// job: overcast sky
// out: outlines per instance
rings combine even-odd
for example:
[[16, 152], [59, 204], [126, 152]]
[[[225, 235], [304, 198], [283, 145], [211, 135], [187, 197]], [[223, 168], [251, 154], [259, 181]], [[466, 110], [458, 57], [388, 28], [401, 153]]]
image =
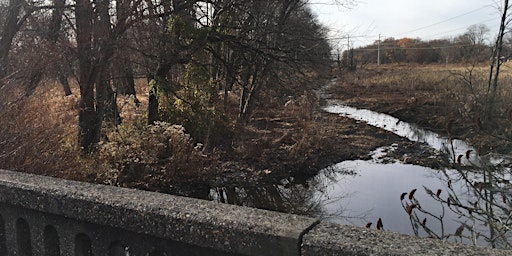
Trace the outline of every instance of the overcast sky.
[[344, 48], [347, 44], [346, 36], [350, 36], [351, 45], [360, 46], [370, 44], [377, 40], [380, 34], [382, 39], [390, 37], [398, 38], [407, 37], [428, 40], [442, 38], [450, 38], [464, 33], [468, 27], [474, 24], [486, 24], [491, 30], [490, 36], [494, 37], [499, 27], [500, 14], [498, 10], [501, 0], [359, 0], [357, 6], [349, 10], [332, 4], [334, 0], [310, 0], [313, 12], [317, 14], [320, 21], [329, 27], [332, 31], [330, 36], [334, 39], [333, 44], [337, 44]]

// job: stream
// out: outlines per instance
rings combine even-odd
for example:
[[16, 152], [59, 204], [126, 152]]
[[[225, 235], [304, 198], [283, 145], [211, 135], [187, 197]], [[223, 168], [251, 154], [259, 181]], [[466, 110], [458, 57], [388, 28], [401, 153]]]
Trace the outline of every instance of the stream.
[[[363, 227], [369, 222], [373, 222], [373, 229], [380, 217], [385, 230], [414, 235], [415, 233], [408, 216], [402, 205], [400, 199], [402, 193], [417, 189], [415, 196], [422, 204], [426, 208], [437, 215], [442, 213], [443, 209], [442, 204], [433, 200], [425, 191], [424, 186], [433, 191], [440, 189], [447, 191], [447, 178], [457, 174], [451, 171], [442, 172], [426, 167], [402, 163], [398, 161], [384, 163], [381, 159], [385, 151], [392, 150], [398, 145], [390, 145], [389, 147], [377, 149], [371, 153], [372, 160], [358, 160], [344, 161], [321, 170], [318, 175], [303, 183], [295, 184], [293, 178], [283, 181], [281, 185], [264, 187], [226, 188], [215, 188], [210, 190], [210, 199], [217, 202], [228, 203], [266, 209], [307, 215], [342, 224], [347, 224]], [[450, 141], [434, 133], [421, 129], [414, 125], [399, 120], [391, 116], [363, 109], [358, 109], [342, 105], [338, 102], [332, 101], [323, 109], [328, 112], [357, 120], [390, 131], [414, 141], [424, 142], [437, 149], [442, 150], [450, 145]], [[459, 215], [445, 209], [445, 214], [442, 228], [439, 222], [429, 223], [431, 228], [440, 232], [443, 227], [445, 233], [453, 233], [460, 226]], [[457, 141], [454, 147], [459, 154], [472, 148], [462, 141]], [[453, 182], [452, 187], [462, 194], [464, 190], [464, 183]], [[419, 235], [427, 235], [419, 231]]]
[[[329, 100], [324, 111], [363, 122], [394, 133], [412, 141], [424, 143], [451, 156], [452, 161], [457, 161], [459, 166], [458, 170], [450, 169], [437, 170], [415, 165], [403, 164], [397, 161], [388, 165], [379, 160], [385, 150], [378, 149], [372, 154], [374, 159], [367, 161], [358, 160], [341, 162], [322, 171], [315, 179], [326, 179], [321, 176], [334, 176], [326, 189], [321, 192], [324, 200], [337, 195], [346, 195], [343, 199], [326, 205], [322, 208], [327, 215], [326, 219], [337, 223], [364, 226], [366, 221], [375, 223], [380, 217], [386, 230], [413, 235], [428, 236], [419, 221], [409, 221], [410, 217], [398, 196], [417, 188], [415, 197], [429, 213], [418, 213], [418, 220], [426, 219], [429, 223], [428, 228], [441, 236], [451, 235], [447, 240], [482, 246], [504, 246], [498, 243], [491, 244], [481, 236], [490, 236], [489, 215], [496, 221], [510, 225], [510, 212], [512, 204], [509, 198], [512, 194], [510, 183], [511, 177], [511, 169], [504, 155], [477, 156], [474, 148], [462, 140], [450, 139], [388, 115], [364, 109], [359, 109], [344, 105], [341, 101]], [[494, 214], [488, 215], [484, 213], [475, 214], [473, 205], [486, 209], [493, 208]], [[471, 207], [451, 207], [446, 201]], [[462, 234], [465, 238], [454, 236], [463, 225]], [[511, 241], [510, 234], [505, 234], [504, 239]], [[492, 175], [492, 180], [485, 172], [486, 168]], [[434, 195], [439, 188], [441, 192], [439, 197]], [[434, 199], [445, 199], [445, 204]], [[355, 173], [351, 176], [343, 173]], [[498, 211], [503, 211], [502, 216]], [[441, 221], [434, 217], [440, 217]]]
[[[400, 161], [381, 161], [386, 152], [395, 149], [398, 145], [390, 145], [371, 152], [372, 159], [345, 161], [321, 170], [318, 175], [306, 181], [296, 181], [293, 177], [282, 180], [281, 184], [269, 186], [210, 188], [209, 199], [216, 202], [234, 204], [311, 216], [336, 223], [353, 225], [363, 227], [372, 222], [371, 228], [375, 228], [380, 218], [384, 230], [425, 237], [435, 234], [447, 240], [483, 246], [491, 245], [482, 237], [489, 233], [486, 217], [472, 212], [472, 208], [456, 207], [445, 201], [467, 205], [478, 205], [484, 209], [485, 200], [477, 199], [476, 194], [491, 196], [491, 201], [501, 207], [510, 204], [507, 198], [512, 194], [503, 189], [510, 179], [510, 169], [495, 175], [496, 183], [503, 185], [501, 189], [478, 186], [486, 181], [481, 172], [473, 169], [453, 170], [449, 169], [437, 170], [426, 167], [401, 163]], [[437, 150], [451, 153], [453, 159], [459, 155], [463, 166], [482, 166], [481, 159], [476, 158], [475, 150], [462, 140], [451, 140], [388, 115], [364, 109], [359, 109], [348, 106], [337, 100], [327, 100], [324, 111], [338, 115], [343, 118], [351, 118], [394, 133], [410, 140], [424, 143]], [[410, 216], [405, 210], [414, 202], [415, 206]], [[408, 195], [415, 188], [414, 201], [408, 199]], [[495, 196], [503, 199], [503, 203], [499, 204], [493, 201]], [[407, 193], [401, 202], [400, 198], [402, 193]], [[423, 226], [431, 230], [429, 235]], [[329, 98], [325, 93], [322, 97]]]
[[368, 124], [394, 133], [399, 136], [406, 138], [412, 141], [425, 143], [434, 149], [449, 152], [453, 155], [457, 156], [462, 154], [463, 156], [469, 150], [474, 151], [474, 148], [469, 145], [464, 141], [456, 139], [451, 140], [438, 134], [421, 128], [414, 124], [404, 122], [392, 116], [365, 109], [360, 109], [348, 106], [337, 100], [328, 100], [328, 105], [322, 109], [329, 113], [336, 114], [356, 120], [364, 122]]
[[[371, 152], [372, 159], [345, 161], [321, 170], [318, 175], [304, 182], [290, 178], [283, 180], [280, 185], [247, 187], [226, 187], [210, 189], [209, 199], [217, 202], [234, 204], [272, 210], [306, 215], [341, 224], [348, 224], [363, 227], [371, 223], [371, 228], [375, 228], [380, 218], [384, 230], [425, 237], [435, 235], [447, 240], [483, 246], [490, 246], [482, 237], [489, 232], [485, 217], [478, 221], [475, 214], [468, 216], [467, 208], [451, 207], [446, 201], [467, 205], [476, 201], [475, 196], [475, 182], [485, 181], [479, 171], [437, 170], [421, 166], [405, 164], [399, 161], [381, 161], [386, 151], [395, 149], [398, 145], [390, 145]], [[433, 148], [451, 154], [451, 160], [460, 155], [469, 157], [459, 157], [462, 166], [483, 166], [472, 147], [462, 140], [451, 140], [433, 132], [425, 130], [389, 115], [347, 106], [337, 100], [327, 100], [324, 111], [362, 122], [394, 133], [409, 140], [424, 143]], [[411, 216], [406, 212], [407, 208], [413, 201], [408, 199], [408, 194], [401, 202], [400, 197], [403, 193], [408, 193], [415, 189], [414, 198], [416, 206]], [[510, 180], [510, 168], [503, 174], [497, 174], [498, 179], [505, 181]], [[485, 195], [492, 190], [484, 188]], [[423, 225], [432, 231], [429, 235]], [[418, 211], [419, 205], [424, 212]], [[453, 234], [462, 234], [463, 238]], [[434, 195], [439, 189], [439, 196]], [[466, 227], [461, 232], [461, 226]], [[482, 193], [481, 186], [478, 192]]]

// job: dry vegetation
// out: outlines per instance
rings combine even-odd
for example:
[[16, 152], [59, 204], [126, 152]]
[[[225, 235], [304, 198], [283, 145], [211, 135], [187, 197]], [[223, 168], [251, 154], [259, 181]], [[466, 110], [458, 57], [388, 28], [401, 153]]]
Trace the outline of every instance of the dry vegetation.
[[[229, 143], [209, 149], [200, 148], [183, 127], [161, 122], [154, 126], [146, 126], [147, 96], [147, 85], [140, 80], [137, 87], [138, 99], [143, 103], [138, 108], [131, 97], [119, 97], [118, 103], [123, 122], [121, 126], [107, 129], [97, 155], [81, 157], [77, 145], [77, 95], [64, 96], [60, 86], [49, 82], [37, 88], [36, 92], [28, 98], [24, 96], [23, 88], [13, 83], [4, 85], [1, 89], [0, 119], [2, 124], [0, 135], [0, 168], [16, 170], [106, 184], [170, 192], [169, 185], [190, 184], [206, 184], [212, 186], [231, 184], [252, 184], [266, 182], [274, 183], [289, 176], [302, 177], [315, 174], [319, 169], [342, 160], [368, 157], [368, 153], [377, 147], [399, 142], [407, 152], [418, 150], [417, 145], [384, 131], [347, 119], [319, 111], [317, 98], [307, 93], [284, 104], [282, 99], [268, 101], [258, 107], [252, 121], [244, 127], [233, 123], [233, 133]], [[333, 88], [336, 95], [350, 104], [392, 114], [404, 120], [415, 122], [432, 130], [443, 133], [447, 123], [452, 124], [451, 135], [466, 138], [488, 150], [499, 148], [503, 151], [509, 148], [511, 125], [510, 114], [512, 94], [510, 79], [512, 67], [506, 63], [493, 124], [476, 124], [482, 101], [482, 94], [486, 89], [486, 67], [476, 67], [469, 69], [453, 66], [390, 66], [372, 67], [350, 73], [340, 73], [340, 83]], [[460, 78], [468, 78], [471, 70], [473, 89]]]
[[[138, 108], [131, 97], [119, 97], [118, 102], [123, 124], [117, 127], [107, 128], [97, 155], [81, 156], [77, 144], [77, 95], [64, 96], [60, 85], [49, 82], [37, 88], [32, 96], [25, 98], [23, 88], [14, 83], [4, 85], [1, 89], [0, 119], [3, 125], [0, 135], [0, 168], [22, 171], [98, 183], [170, 192], [169, 185], [177, 186], [185, 184], [206, 184], [212, 186], [231, 184], [252, 184], [267, 182], [273, 183], [290, 176], [314, 175], [319, 169], [342, 160], [368, 157], [367, 153], [375, 148], [399, 140], [396, 136], [362, 124], [318, 111], [318, 101], [313, 95], [306, 94], [284, 105], [281, 100], [269, 101], [259, 107], [252, 121], [245, 126], [237, 126], [229, 144], [209, 149], [203, 149], [197, 145], [183, 127], [162, 122], [152, 126], [146, 126], [147, 96], [147, 85], [140, 80], [137, 87], [138, 99], [142, 102]], [[72, 90], [77, 91], [76, 84]]]
[[[1, 89], [0, 119], [2, 124], [0, 134], [0, 154], [1, 168], [26, 171], [34, 173], [73, 178], [77, 178], [82, 173], [74, 171], [81, 167], [81, 161], [78, 157], [78, 151], [76, 145], [76, 116], [77, 112], [76, 105], [77, 99], [75, 95], [64, 97], [59, 87], [49, 85], [39, 88], [37, 99], [24, 97], [24, 88], [11, 84], [6, 84]], [[47, 166], [55, 166], [55, 169], [48, 169]]]
[[465, 139], [483, 150], [496, 150], [508, 152], [512, 138], [512, 125], [511, 121], [512, 99], [512, 64], [507, 62], [503, 64], [493, 112], [489, 120], [484, 120], [484, 112], [487, 96], [489, 69], [487, 65], [465, 67], [449, 65], [430, 65], [426, 66], [410, 65], [388, 65], [369, 67], [344, 75], [340, 84], [335, 88], [338, 96], [350, 104], [390, 114], [404, 120], [418, 124], [433, 131], [459, 138]]

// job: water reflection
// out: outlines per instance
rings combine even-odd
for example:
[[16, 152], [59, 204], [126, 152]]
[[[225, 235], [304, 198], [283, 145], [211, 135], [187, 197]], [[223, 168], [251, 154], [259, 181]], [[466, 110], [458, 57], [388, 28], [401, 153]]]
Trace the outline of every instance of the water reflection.
[[[379, 217], [383, 219], [384, 229], [407, 234], [414, 234], [407, 215], [401, 207], [399, 196], [402, 192], [425, 186], [437, 189], [445, 189], [446, 185], [444, 181], [438, 177], [439, 172], [430, 168], [399, 163], [383, 164], [376, 161], [381, 150], [375, 150], [374, 155], [374, 160], [368, 161], [359, 160], [342, 162], [324, 169], [316, 176], [304, 183], [294, 183], [292, 178], [285, 180], [279, 185], [275, 185], [248, 187], [226, 187], [210, 189], [209, 199], [221, 203], [227, 203], [277, 211], [294, 213], [316, 217], [337, 223], [364, 226], [368, 222], [376, 222]], [[425, 201], [431, 200], [426, 193], [417, 193], [418, 199]], [[446, 228], [455, 230], [458, 226], [458, 222], [452, 222], [446, 224]], [[458, 215], [450, 214], [450, 219], [457, 219]], [[440, 206], [437, 204], [432, 210], [441, 210]]]
[[[323, 108], [325, 112], [336, 114], [356, 120], [365, 122], [371, 125], [394, 133], [402, 137], [404, 137], [412, 141], [423, 142], [435, 149], [444, 151], [450, 153], [453, 159], [459, 155], [465, 155], [468, 150], [475, 151], [473, 147], [461, 140], [451, 139], [441, 136], [438, 134], [418, 127], [417, 125], [401, 121], [397, 118], [386, 114], [380, 113], [365, 109], [360, 109], [344, 105], [343, 103], [337, 100], [329, 100], [327, 106]], [[476, 161], [475, 159], [471, 159], [469, 160]]]
[[303, 183], [297, 183], [293, 177], [282, 181], [282, 184], [276, 185], [257, 186], [247, 187], [231, 187], [211, 188], [209, 194], [209, 199], [216, 202], [240, 205], [262, 209], [319, 217], [324, 217], [326, 214], [323, 209], [328, 205], [332, 203], [343, 199], [348, 196], [344, 194], [326, 194], [328, 184], [339, 182], [328, 175], [318, 179], [316, 178]]
[[488, 156], [478, 157], [472, 147], [463, 141], [448, 139], [388, 115], [362, 109], [345, 106], [337, 101], [330, 101], [325, 111], [358, 120], [389, 131], [413, 141], [424, 142], [436, 149], [451, 153], [453, 159], [460, 155], [465, 167], [446, 170], [436, 170], [426, 167], [396, 163], [381, 163], [378, 159], [386, 150], [377, 149], [373, 154], [373, 159], [368, 161], [358, 160], [342, 162], [320, 171], [318, 175], [306, 181], [298, 181], [291, 178], [284, 180], [280, 185], [210, 188], [208, 198], [214, 201], [311, 216], [342, 224], [364, 226], [369, 222], [375, 223], [381, 218], [385, 230], [425, 237], [436, 237], [440, 239], [484, 246], [501, 247], [509, 247], [510, 236], [509, 231], [512, 227], [512, 198], [511, 171], [503, 156], [494, 157]]
[[[333, 100], [323, 110], [368, 123], [373, 126], [381, 128], [413, 141], [424, 142], [434, 148], [450, 154], [453, 160], [462, 163], [451, 170], [437, 170], [409, 165], [405, 166], [400, 164], [392, 166], [359, 161], [344, 162], [337, 165], [340, 169], [349, 168], [357, 169], [361, 175], [361, 180], [349, 185], [337, 184], [345, 189], [349, 187], [366, 188], [362, 191], [368, 191], [368, 196], [360, 195], [350, 207], [352, 209], [360, 209], [363, 205], [375, 207], [373, 213], [384, 219], [389, 230], [405, 233], [477, 245], [506, 248], [511, 247], [512, 203], [509, 198], [512, 197], [511, 172], [507, 156], [499, 155], [477, 156], [476, 151], [464, 141], [445, 138], [435, 133], [419, 128], [415, 125], [403, 122], [394, 117], [373, 111], [345, 106], [341, 102]], [[397, 205], [392, 197], [401, 194], [400, 206], [401, 212], [396, 212]], [[404, 228], [404, 219], [408, 219], [410, 223]], [[342, 219], [334, 219], [338, 222], [347, 223]]]
[[418, 166], [409, 166], [398, 163], [392, 164], [381, 164], [371, 161], [371, 162], [358, 160], [354, 161], [346, 161], [338, 164], [329, 170], [323, 170], [318, 178], [333, 170], [342, 173], [347, 170], [351, 170], [358, 175], [348, 178], [339, 177], [339, 181], [329, 185], [326, 196], [331, 194], [346, 193], [353, 195], [345, 201], [330, 205], [322, 210], [331, 213], [335, 213], [339, 207], [350, 209], [350, 214], [355, 215], [365, 215], [365, 218], [357, 220], [334, 216], [328, 220], [343, 224], [351, 224], [359, 226], [363, 226], [368, 222], [376, 222], [378, 218], [382, 218], [385, 229], [408, 234], [412, 233], [411, 227], [407, 223], [407, 215], [402, 210], [398, 196], [404, 191], [409, 191], [414, 188], [426, 184], [434, 186], [440, 186], [437, 180], [431, 179], [425, 175], [430, 169]]
[[[486, 185], [482, 172], [451, 170], [435, 170], [425, 167], [397, 163], [383, 164], [376, 161], [355, 160], [342, 162], [323, 170], [316, 176], [305, 183], [297, 184], [286, 180], [280, 185], [257, 187], [227, 187], [210, 189], [209, 198], [214, 201], [310, 216], [337, 223], [364, 227], [369, 221], [375, 224], [380, 217], [385, 230], [424, 237], [435, 237], [445, 240], [485, 246], [507, 247], [506, 241], [510, 241], [507, 227], [512, 222], [511, 201], [512, 196], [508, 181], [510, 174], [496, 174], [493, 178], [495, 186]], [[412, 204], [416, 205], [408, 212], [407, 208]], [[414, 195], [409, 198], [409, 193], [414, 190]], [[399, 196], [404, 193], [403, 201]], [[501, 239], [495, 239], [498, 233]]]
[[[402, 201], [405, 206], [415, 205], [411, 215], [411, 224], [419, 231], [424, 231], [427, 235], [444, 239], [448, 238], [465, 243], [502, 248], [510, 248], [512, 240], [510, 229], [512, 225], [512, 205], [510, 200], [512, 188], [510, 184], [510, 168], [492, 164], [487, 161], [477, 169], [463, 169], [453, 170], [449, 172], [441, 171], [438, 178], [447, 184], [445, 190], [439, 191], [433, 190], [427, 191], [430, 199], [441, 205], [443, 210], [454, 213], [458, 216], [458, 227], [455, 232], [436, 229], [432, 229], [421, 220], [424, 216], [439, 223], [445, 223], [443, 216], [436, 214], [431, 214], [430, 205], [414, 198], [406, 198]], [[416, 214], [424, 215], [419, 218]]]

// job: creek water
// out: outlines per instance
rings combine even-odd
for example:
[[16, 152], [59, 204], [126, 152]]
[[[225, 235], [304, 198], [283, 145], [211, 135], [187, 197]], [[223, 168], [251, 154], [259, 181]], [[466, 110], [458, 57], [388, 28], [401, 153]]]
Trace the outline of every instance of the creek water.
[[[436, 170], [426, 167], [402, 163], [398, 161], [385, 163], [380, 160], [385, 151], [394, 149], [397, 145], [391, 145], [386, 148], [380, 148], [371, 153], [373, 159], [345, 161], [321, 170], [318, 175], [304, 182], [291, 178], [284, 180], [279, 185], [247, 187], [226, 187], [210, 189], [209, 199], [218, 202], [307, 215], [337, 223], [364, 226], [371, 221], [374, 229], [379, 218], [381, 219], [385, 230], [414, 235], [427, 236], [427, 233], [416, 225], [420, 224], [412, 222], [400, 199], [401, 194], [416, 189], [415, 198], [420, 202], [422, 207], [434, 216], [442, 217], [442, 221], [421, 212], [416, 212], [419, 219], [427, 218], [429, 228], [437, 234], [454, 234], [462, 223], [470, 225], [473, 220], [464, 217], [444, 204], [437, 201], [425, 188], [434, 191], [441, 189], [440, 199], [449, 197], [448, 191], [455, 193], [460, 200], [471, 201], [473, 189], [466, 180], [461, 179], [459, 173], [453, 170]], [[345, 117], [352, 118], [395, 133], [414, 141], [423, 142], [438, 150], [448, 150], [456, 155], [472, 150], [471, 146], [462, 141], [452, 141], [433, 132], [427, 131], [388, 115], [367, 110], [346, 106], [338, 101], [329, 101], [324, 111]], [[482, 223], [472, 225], [482, 233], [488, 232]], [[460, 241], [460, 238], [452, 237], [451, 241]], [[478, 245], [486, 244], [479, 238]], [[475, 180], [479, 180], [478, 175], [473, 175]], [[463, 243], [472, 243], [467, 238]]]
[[[403, 164], [399, 162], [389, 163], [383, 163], [378, 160], [381, 148], [373, 152], [374, 159], [345, 161], [321, 170], [319, 174], [303, 183], [295, 183], [293, 179], [283, 180], [281, 185], [260, 187], [234, 187], [214, 188], [210, 190], [209, 199], [218, 202], [236, 204], [265, 209], [308, 215], [336, 223], [353, 225], [362, 227], [371, 221], [374, 229], [379, 218], [381, 218], [385, 230], [407, 234], [415, 234], [408, 215], [402, 205], [400, 198], [402, 193], [417, 189], [415, 196], [428, 211], [438, 216], [443, 214], [443, 205], [433, 200], [425, 191], [424, 187], [434, 191], [441, 189], [446, 192], [449, 178], [457, 175], [449, 171], [442, 172], [421, 166]], [[429, 227], [439, 233], [454, 233], [460, 225], [460, 216], [444, 207], [443, 223], [433, 220], [429, 220]], [[465, 193], [464, 183], [453, 182], [452, 187], [461, 194]], [[418, 234], [426, 237], [426, 233], [420, 230]], [[418, 215], [422, 218], [427, 217], [424, 213]]]
[[[427, 167], [405, 164], [398, 161], [384, 163], [380, 160], [385, 151], [394, 149], [397, 145], [391, 145], [386, 148], [380, 148], [371, 153], [373, 159], [345, 161], [321, 170], [318, 175], [306, 181], [297, 181], [292, 177], [284, 180], [278, 185], [267, 186], [211, 188], [208, 196], [210, 200], [265, 209], [308, 215], [336, 223], [363, 226], [372, 221], [374, 229], [380, 217], [385, 230], [414, 235], [427, 236], [419, 221], [412, 221], [405, 209], [410, 202], [407, 197], [401, 202], [400, 195], [417, 189], [414, 196], [426, 213], [415, 210], [419, 220], [426, 219], [428, 228], [438, 235], [455, 234], [462, 224], [471, 226], [481, 234], [489, 233], [485, 221], [477, 222], [461, 212], [468, 209], [457, 209], [435, 199], [456, 200], [466, 204], [475, 200], [475, 187], [470, 185], [481, 180], [481, 174], [468, 172], [464, 178], [460, 172], [448, 169], [442, 170], [435, 170]], [[464, 141], [449, 139], [388, 115], [364, 109], [359, 109], [345, 105], [338, 100], [328, 100], [323, 111], [340, 115], [340, 118], [351, 118], [389, 131], [413, 141], [423, 142], [436, 149], [451, 152], [452, 156], [465, 155], [468, 150], [476, 151]], [[478, 245], [489, 245], [480, 238], [474, 238], [475, 233], [462, 233], [474, 239]], [[463, 239], [455, 235], [447, 240], [472, 243], [471, 238]], [[464, 158], [466, 165], [477, 162], [476, 158]], [[440, 189], [439, 198], [433, 195]], [[506, 180], [511, 178], [504, 175], [501, 179]], [[329, 97], [325, 93], [321, 97]]]
[[431, 147], [438, 150], [442, 150], [456, 156], [465, 154], [469, 149], [474, 152], [474, 148], [464, 141], [456, 139], [450, 139], [439, 135], [439, 134], [421, 128], [414, 124], [404, 122], [395, 117], [386, 114], [380, 113], [365, 109], [360, 109], [345, 105], [341, 102], [337, 100], [328, 100], [327, 106], [323, 108], [324, 111], [346, 117], [365, 122], [373, 126], [389, 131], [413, 141], [426, 143]]
[[[328, 194], [350, 195], [345, 199], [331, 204], [324, 209], [328, 212], [333, 213], [340, 209], [345, 209], [351, 213], [341, 218], [329, 213], [329, 219], [335, 222], [361, 226], [370, 221], [376, 223], [377, 219], [381, 217], [386, 229], [402, 233], [413, 234], [414, 230], [409, 222], [409, 216], [403, 208], [399, 198], [402, 193], [409, 192], [414, 189], [418, 190], [416, 197], [428, 207], [430, 211], [439, 213], [442, 209], [441, 205], [433, 201], [431, 197], [426, 194], [424, 188], [435, 191], [439, 189], [446, 190], [448, 178], [454, 174], [450, 172], [441, 172], [427, 167], [401, 163], [399, 160], [391, 163], [384, 163], [378, 160], [384, 149], [378, 149], [371, 153], [373, 159], [365, 161], [361, 160], [345, 161], [325, 169], [320, 172], [319, 176], [314, 178], [323, 179], [327, 172], [332, 172], [335, 176], [332, 180]], [[327, 112], [354, 119], [385, 130], [389, 131], [413, 141], [425, 143], [438, 150], [448, 150], [452, 147], [456, 154], [462, 154], [473, 148], [461, 140], [452, 141], [433, 132], [422, 129], [415, 125], [400, 120], [392, 116], [365, 109], [360, 109], [344, 105], [340, 101], [330, 100], [324, 110]], [[456, 222], [447, 222], [444, 228], [455, 231], [460, 225]], [[457, 214], [448, 214], [447, 218], [458, 218]], [[342, 175], [347, 172], [355, 174], [352, 176]], [[397, 145], [392, 145], [386, 150], [392, 150]]]

